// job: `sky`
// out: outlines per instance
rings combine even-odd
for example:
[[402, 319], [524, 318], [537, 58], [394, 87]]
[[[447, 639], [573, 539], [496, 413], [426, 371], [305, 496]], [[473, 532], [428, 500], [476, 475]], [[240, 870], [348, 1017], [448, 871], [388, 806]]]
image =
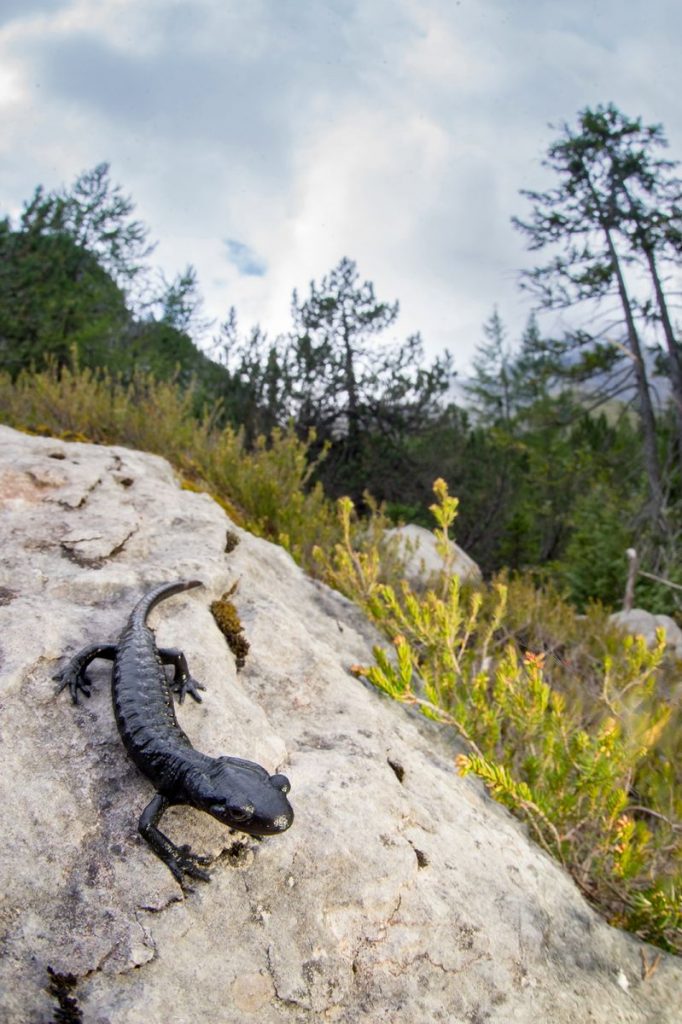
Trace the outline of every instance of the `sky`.
[[682, 5], [673, 0], [422, 0], [0, 0], [0, 214], [16, 217], [39, 183], [49, 190], [69, 185], [83, 171], [109, 161], [113, 181], [121, 185], [158, 244], [152, 259], [170, 280], [192, 263], [197, 271], [207, 316], [220, 323], [234, 305], [243, 331], [258, 323], [272, 335], [287, 329], [292, 289], [302, 294], [346, 255], [357, 262], [361, 279], [373, 281], [379, 299], [401, 302], [394, 340], [420, 331], [429, 357], [448, 349], [463, 372], [482, 338], [482, 326], [496, 305], [512, 339], [520, 335], [532, 306], [518, 287], [518, 272], [534, 260], [509, 218], [528, 212], [519, 190], [552, 185], [541, 159], [558, 126], [586, 107], [612, 101], [627, 114], [665, 125], [673, 157], [682, 157], [682, 120], [679, 57]]

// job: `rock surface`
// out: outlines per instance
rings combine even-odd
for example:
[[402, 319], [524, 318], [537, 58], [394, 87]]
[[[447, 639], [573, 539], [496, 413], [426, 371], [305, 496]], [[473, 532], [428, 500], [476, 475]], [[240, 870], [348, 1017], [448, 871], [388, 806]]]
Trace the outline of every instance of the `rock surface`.
[[650, 647], [656, 642], [656, 630], [660, 628], [665, 630], [667, 647], [671, 649], [675, 656], [682, 659], [682, 631], [675, 621], [671, 617], [664, 614], [655, 614], [643, 609], [632, 609], [613, 613], [609, 619], [626, 632], [631, 634], [643, 636]]
[[[520, 824], [488, 799], [477, 782], [456, 776], [446, 737], [350, 676], [349, 665], [369, 662], [372, 630], [349, 602], [303, 575], [284, 551], [234, 528], [210, 497], [181, 490], [164, 460], [132, 451], [29, 437], [0, 427], [0, 526], [3, 556], [0, 584], [0, 784], [4, 823], [0, 843], [0, 1019], [7, 1024], [47, 1024], [56, 1008], [46, 991], [47, 967], [76, 976], [75, 994], [87, 1024], [136, 1024], [369, 1022], [475, 1024], [619, 1022], [666, 1024], [679, 1020], [682, 963], [664, 954], [651, 977], [642, 981], [642, 956], [651, 964], [656, 951], [601, 921], [565, 874], [528, 840]], [[108, 691], [109, 667], [100, 661], [92, 699], [75, 708], [50, 680], [63, 658], [92, 640], [116, 638], [132, 605], [151, 583], [190, 576], [202, 578], [207, 588], [170, 599], [151, 616], [160, 644], [184, 648], [193, 672], [207, 687], [203, 705], [183, 704], [178, 716], [196, 746], [209, 753], [244, 756], [289, 774], [296, 819], [289, 833], [259, 842], [229, 833], [209, 816], [183, 807], [168, 813], [163, 823], [172, 837], [214, 857], [213, 880], [185, 897], [166, 868], [137, 837], [137, 817], [151, 796], [151, 787], [127, 760], [116, 732]], [[207, 606], [238, 580], [235, 599], [252, 648], [240, 675]], [[226, 555], [226, 530], [238, 532], [241, 543]]]
[[[394, 545], [397, 553], [404, 561], [404, 576], [415, 590], [425, 590], [435, 575], [444, 569], [444, 561], [436, 546], [435, 538], [432, 532], [416, 524], [408, 525], [387, 530], [384, 537]], [[481, 571], [476, 562], [458, 545], [450, 540], [449, 545], [452, 560], [451, 571], [462, 580], [470, 579], [475, 580], [481, 578]]]

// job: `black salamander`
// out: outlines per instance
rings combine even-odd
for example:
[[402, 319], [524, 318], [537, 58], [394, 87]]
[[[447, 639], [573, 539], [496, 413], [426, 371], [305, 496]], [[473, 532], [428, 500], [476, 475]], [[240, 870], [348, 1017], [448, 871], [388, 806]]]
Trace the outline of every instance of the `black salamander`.
[[[176, 649], [158, 649], [151, 629], [146, 624], [147, 615], [156, 604], [169, 596], [203, 585], [197, 580], [161, 584], [138, 602], [116, 644], [93, 644], [84, 648], [54, 677], [59, 683], [58, 693], [68, 686], [75, 705], [81, 692], [89, 698], [91, 685], [85, 670], [96, 657], [113, 661], [112, 696], [116, 724], [127, 752], [140, 771], [148, 777], [158, 791], [139, 818], [139, 832], [182, 886], [185, 875], [207, 881], [211, 878], [203, 867], [211, 859], [194, 854], [188, 845], [177, 846], [157, 827], [162, 815], [170, 805], [186, 804], [208, 813], [232, 829], [258, 836], [282, 833], [292, 825], [293, 811], [286, 795], [291, 787], [287, 778], [280, 774], [271, 775], [257, 763], [227, 756], [211, 757], [196, 750], [176, 720], [173, 693], [181, 703], [187, 693], [200, 703], [199, 690], [205, 688], [192, 679], [184, 654]], [[169, 681], [163, 666], [174, 666], [173, 680]]]

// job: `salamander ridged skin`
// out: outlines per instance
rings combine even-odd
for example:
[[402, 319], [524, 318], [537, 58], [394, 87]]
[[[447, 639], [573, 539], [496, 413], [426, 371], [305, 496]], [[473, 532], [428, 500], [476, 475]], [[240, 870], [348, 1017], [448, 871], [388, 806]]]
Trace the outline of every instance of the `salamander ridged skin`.
[[136, 765], [154, 784], [159, 792], [168, 791], [171, 796], [177, 771], [176, 762], [181, 764], [193, 747], [188, 737], [178, 724], [171, 688], [162, 662], [157, 649], [154, 634], [146, 624], [146, 616], [157, 601], [171, 595], [172, 591], [165, 587], [160, 587], [150, 593], [136, 607], [118, 641], [112, 681], [112, 699], [115, 718], [119, 733], [129, 755]]
[[[152, 590], [135, 606], [116, 644], [95, 642], [82, 650], [56, 676], [60, 690], [68, 686], [75, 705], [81, 693], [89, 698], [91, 686], [85, 670], [95, 658], [113, 660], [112, 699], [117, 728], [130, 759], [153, 784], [157, 792], [140, 817], [139, 832], [183, 887], [186, 875], [208, 881], [209, 876], [202, 866], [210, 860], [193, 853], [188, 845], [177, 847], [157, 826], [166, 808], [174, 804], [188, 804], [206, 812], [233, 829], [257, 836], [277, 834], [291, 827], [293, 811], [286, 795], [291, 787], [287, 778], [280, 774], [271, 775], [256, 763], [233, 757], [211, 757], [196, 750], [178, 723], [174, 706], [174, 694], [181, 703], [187, 692], [199, 703], [201, 685], [190, 676], [184, 653], [175, 649], [158, 649], [153, 631], [146, 624], [147, 615], [162, 599], [202, 585], [198, 580], [162, 584]], [[173, 665], [175, 672], [171, 682], [166, 676], [166, 665]]]

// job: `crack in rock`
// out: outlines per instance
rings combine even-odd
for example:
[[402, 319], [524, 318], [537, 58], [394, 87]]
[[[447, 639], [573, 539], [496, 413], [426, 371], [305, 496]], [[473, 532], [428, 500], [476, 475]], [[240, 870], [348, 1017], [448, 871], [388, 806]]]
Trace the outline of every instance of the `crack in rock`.
[[[102, 553], [97, 552], [99, 542], [103, 541], [104, 537], [100, 534], [72, 539], [73, 538], [64, 539], [59, 543], [65, 557], [79, 566], [85, 568], [101, 568], [106, 562], [115, 558], [123, 552], [127, 544], [138, 531], [138, 527], [134, 526], [119, 542]], [[94, 549], [92, 554], [77, 549], [81, 546], [89, 546]]]
[[163, 912], [176, 904], [185, 902], [185, 896], [180, 892], [176, 894], [170, 895], [157, 905], [149, 904], [138, 904], [138, 910], [155, 915]]
[[104, 479], [100, 476], [96, 480], [86, 487], [84, 491], [80, 488], [72, 488], [64, 493], [64, 488], [59, 496], [49, 497], [45, 500], [54, 504], [69, 511], [77, 511], [83, 509], [96, 489], [102, 486]]
[[309, 1009], [309, 993], [302, 993], [300, 999], [294, 994], [288, 996], [281, 993], [277, 970], [273, 962], [272, 949], [272, 945], [268, 945], [265, 951], [266, 965], [272, 981], [275, 997], [282, 1005], [294, 1008], [298, 1008]]

